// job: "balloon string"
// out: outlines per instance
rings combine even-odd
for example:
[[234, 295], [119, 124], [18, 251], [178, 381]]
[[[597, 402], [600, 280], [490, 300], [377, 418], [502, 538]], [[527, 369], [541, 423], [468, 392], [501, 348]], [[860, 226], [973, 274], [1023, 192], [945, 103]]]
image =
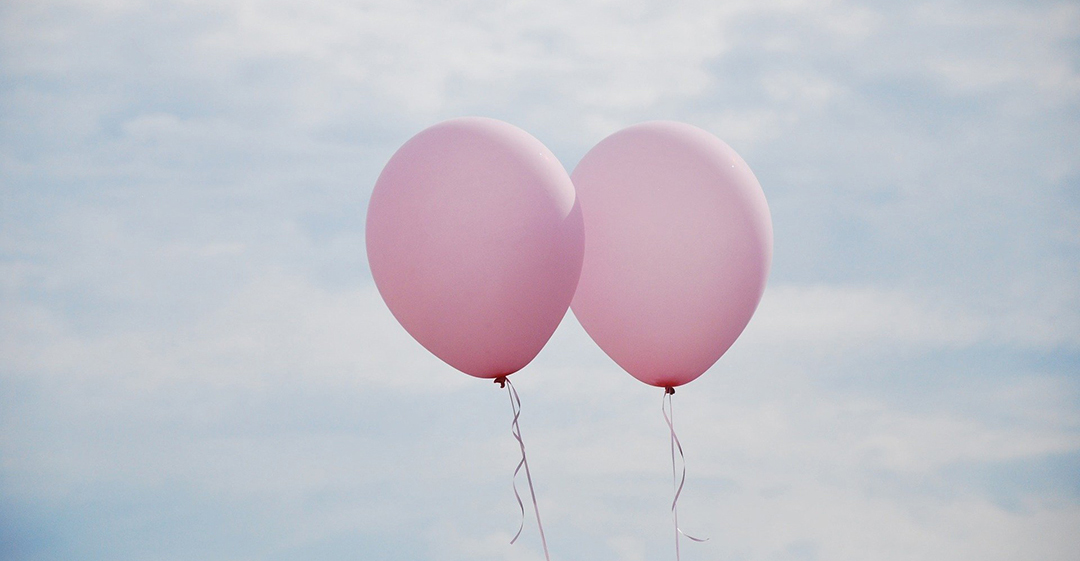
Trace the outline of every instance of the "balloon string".
[[513, 481], [514, 494], [521, 510], [521, 522], [517, 531], [510, 543], [514, 544], [522, 532], [524, 521], [524, 510], [523, 503], [516, 485], [516, 479], [519, 472], [524, 467], [542, 544], [546, 561], [550, 560], [545, 534], [542, 525], [538, 508], [533, 484], [526, 456], [524, 443], [521, 434], [519, 420], [521, 409], [520, 399], [516, 390], [511, 382], [504, 376], [495, 379], [495, 382], [507, 388], [513, 412], [513, 417], [511, 426], [513, 435], [519, 444], [521, 452], [521, 458], [514, 472]]
[[[706, 542], [709, 538], [700, 539], [683, 532], [679, 526], [677, 507], [677, 503], [681, 494], [686, 478], [685, 458], [681, 444], [676, 434], [673, 423], [673, 410], [671, 397], [674, 393], [674, 388], [669, 386], [665, 388], [662, 410], [669, 429], [670, 435], [673, 481], [673, 485], [675, 490], [672, 505], [672, 509], [675, 531], [675, 541], [676, 561], [680, 561], [680, 535], [697, 542]], [[677, 475], [676, 460], [676, 449], [681, 463], [681, 475]]]

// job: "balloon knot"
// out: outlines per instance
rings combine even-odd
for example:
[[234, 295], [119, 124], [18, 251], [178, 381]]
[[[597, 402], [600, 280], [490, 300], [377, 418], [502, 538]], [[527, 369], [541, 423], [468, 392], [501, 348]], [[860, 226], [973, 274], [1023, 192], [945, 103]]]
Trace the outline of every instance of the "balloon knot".
[[505, 388], [505, 385], [508, 379], [504, 376], [500, 376], [494, 379], [494, 383], [499, 384], [501, 388]]
[[665, 394], [668, 395], [673, 395], [675, 394], [675, 390], [673, 386], [666, 386], [665, 389]]

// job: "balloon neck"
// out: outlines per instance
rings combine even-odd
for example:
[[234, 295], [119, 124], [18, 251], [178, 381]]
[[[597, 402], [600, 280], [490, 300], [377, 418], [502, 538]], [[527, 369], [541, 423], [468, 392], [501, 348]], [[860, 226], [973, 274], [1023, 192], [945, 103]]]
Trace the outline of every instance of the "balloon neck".
[[675, 394], [675, 390], [673, 386], [665, 386], [665, 395], [673, 395]]
[[494, 383], [499, 384], [500, 388], [505, 388], [505, 384], [507, 383], [507, 379], [506, 376], [500, 376], [494, 379]]

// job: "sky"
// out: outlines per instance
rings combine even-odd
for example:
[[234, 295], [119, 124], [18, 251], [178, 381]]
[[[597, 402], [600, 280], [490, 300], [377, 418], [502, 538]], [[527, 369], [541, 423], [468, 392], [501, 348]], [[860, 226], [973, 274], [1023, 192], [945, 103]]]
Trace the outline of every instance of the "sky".
[[[0, 4], [0, 558], [6, 560], [287, 560], [536, 561], [544, 557], [531, 515], [517, 544], [508, 544], [521, 519], [510, 482], [518, 457], [506, 393], [429, 355], [396, 323], [374, 289], [364, 251], [364, 218], [373, 183], [392, 153], [418, 131], [445, 119], [473, 114], [509, 121], [546, 143], [569, 171], [602, 138], [636, 122], [670, 118], [706, 129], [729, 143], [755, 171], [769, 202], [776, 236], [772, 272], [760, 308], [741, 337], [713, 368], [674, 395], [675, 421], [686, 453], [687, 483], [678, 507], [683, 530], [710, 541], [681, 544], [684, 561], [1076, 560], [1080, 523], [1080, 6], [1070, 1], [519, 1], [7, 0]], [[569, 313], [537, 360], [513, 377], [522, 399], [521, 424], [552, 560], [673, 560], [670, 463], [660, 390], [637, 382], [606, 358]]]

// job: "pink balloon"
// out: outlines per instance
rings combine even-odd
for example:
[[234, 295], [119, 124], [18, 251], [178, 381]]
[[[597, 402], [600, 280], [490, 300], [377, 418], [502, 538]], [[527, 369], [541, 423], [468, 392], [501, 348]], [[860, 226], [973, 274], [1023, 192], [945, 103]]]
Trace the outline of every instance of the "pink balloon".
[[705, 131], [683, 123], [656, 121], [632, 126], [607, 137], [585, 155], [572, 174], [585, 222], [585, 255], [580, 279], [571, 308], [585, 330], [616, 363], [637, 379], [655, 386], [678, 386], [696, 379], [717, 361], [743, 331], [763, 294], [772, 254], [772, 226], [766, 199], [750, 168], [727, 144]]
[[510, 124], [493, 119], [470, 117], [441, 122], [415, 135], [392, 156], [376, 182], [367, 211], [366, 240], [369, 264], [378, 290], [394, 316], [417, 341], [436, 356], [465, 373], [482, 378], [494, 378], [518, 371], [536, 356], [564, 317], [575, 290], [583, 256], [583, 225], [572, 182], [555, 156], [540, 141]]

